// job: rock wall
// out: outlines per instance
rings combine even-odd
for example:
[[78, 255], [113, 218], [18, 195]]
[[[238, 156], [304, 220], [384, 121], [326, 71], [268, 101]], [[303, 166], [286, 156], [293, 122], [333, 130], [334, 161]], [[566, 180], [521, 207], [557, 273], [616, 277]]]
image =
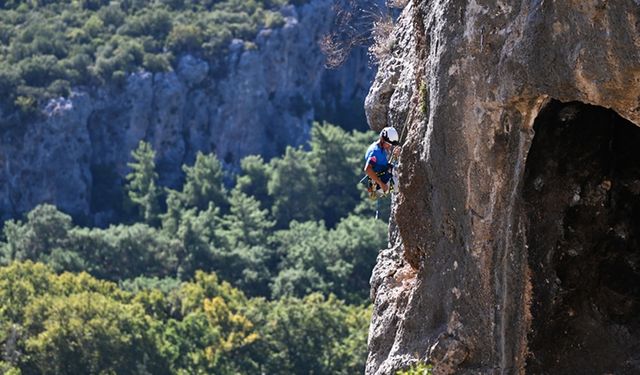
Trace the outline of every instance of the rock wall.
[[51, 101], [45, 109], [47, 119], [0, 131], [0, 220], [16, 216], [43, 202], [56, 204], [60, 209], [98, 224], [107, 222], [113, 218], [113, 202], [119, 199], [131, 152], [142, 138], [151, 143], [157, 154], [157, 163], [162, 185], [176, 187], [182, 182], [181, 164], [194, 162], [197, 151], [214, 152], [230, 168], [237, 168], [242, 157], [251, 154], [262, 154], [266, 159], [282, 153], [287, 145], [301, 145], [308, 139], [313, 120], [329, 119], [348, 126], [364, 122], [362, 103], [373, 77], [365, 49], [356, 49], [342, 67], [336, 70], [324, 69], [324, 57], [317, 42], [335, 26], [332, 0], [314, 0], [300, 6], [287, 6], [281, 10], [287, 23], [282, 28], [261, 30], [255, 41], [233, 40], [229, 54], [217, 67], [191, 56], [183, 56], [175, 72], [152, 74], [143, 72], [130, 75], [122, 88], [105, 87], [87, 91], [76, 89], [70, 98]]
[[[408, 2], [391, 36], [394, 48], [381, 65], [366, 101], [367, 118], [373, 130], [392, 124], [404, 135], [399, 169], [400, 185], [394, 204], [390, 248], [380, 252], [371, 280], [374, 311], [370, 329], [367, 374], [389, 374], [418, 362], [432, 363], [435, 374], [607, 373], [628, 374], [640, 372], [638, 355], [640, 298], [638, 265], [640, 246], [632, 230], [637, 212], [620, 207], [638, 205], [639, 158], [631, 149], [640, 120], [640, 2], [631, 0], [510, 1], [506, 0], [413, 0]], [[586, 130], [627, 126], [621, 133]], [[596, 151], [625, 156], [590, 155]], [[571, 122], [576, 128], [561, 130]]]

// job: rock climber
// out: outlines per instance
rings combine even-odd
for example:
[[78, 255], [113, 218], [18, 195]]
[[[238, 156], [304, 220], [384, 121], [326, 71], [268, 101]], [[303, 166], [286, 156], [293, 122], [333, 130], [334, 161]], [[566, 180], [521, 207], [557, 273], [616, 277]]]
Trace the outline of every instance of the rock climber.
[[382, 195], [386, 195], [393, 187], [394, 182], [393, 177], [393, 165], [392, 160], [398, 157], [401, 148], [393, 146], [399, 145], [399, 135], [395, 128], [391, 127], [385, 127], [380, 133], [379, 139], [370, 145], [366, 151], [364, 171], [367, 176], [362, 180], [367, 180], [366, 184], [372, 199]]

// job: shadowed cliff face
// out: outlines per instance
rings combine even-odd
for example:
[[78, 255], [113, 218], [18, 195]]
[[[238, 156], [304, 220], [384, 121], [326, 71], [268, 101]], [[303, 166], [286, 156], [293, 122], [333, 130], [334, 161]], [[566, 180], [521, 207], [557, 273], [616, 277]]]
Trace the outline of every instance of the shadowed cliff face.
[[[214, 152], [227, 167], [237, 169], [243, 156], [258, 154], [268, 159], [282, 153], [287, 145], [300, 145], [308, 140], [312, 121], [329, 119], [347, 127], [365, 126], [362, 102], [373, 77], [364, 48], [355, 49], [339, 70], [324, 69], [325, 58], [317, 42], [335, 26], [334, 0], [314, 0], [281, 9], [286, 25], [277, 29], [262, 29], [248, 49], [243, 40], [233, 40], [229, 46], [229, 53], [214, 64], [188, 55], [182, 56], [175, 71], [154, 74], [139, 72], [131, 74], [122, 87], [77, 88], [70, 98], [50, 101], [45, 110], [47, 119], [0, 130], [0, 220], [17, 216], [46, 201], [77, 217], [85, 217], [99, 225], [114, 219], [113, 206], [121, 200], [122, 188], [131, 152], [142, 138], [155, 148], [161, 184], [174, 188], [180, 185], [183, 177], [181, 165], [194, 163], [196, 152]], [[375, 1], [361, 6], [367, 8], [381, 2]]]
[[640, 5], [635, 1], [545, 1], [439, 0], [408, 2], [391, 37], [395, 48], [381, 65], [365, 103], [369, 125], [376, 130], [392, 124], [404, 134], [399, 170], [400, 186], [394, 202], [389, 249], [381, 251], [371, 279], [374, 310], [369, 335], [368, 374], [389, 374], [421, 361], [431, 362], [436, 374], [638, 373], [638, 280], [637, 203], [638, 127], [640, 123]]
[[[581, 373], [603, 373], [628, 374], [640, 372], [640, 242], [640, 129], [610, 110], [576, 103], [563, 104], [552, 101], [539, 115], [534, 126], [535, 136], [528, 156], [523, 193], [526, 214], [529, 220], [527, 229], [529, 264], [532, 273], [533, 295], [531, 309], [533, 319], [529, 339], [530, 356], [527, 363], [527, 371], [534, 374]], [[583, 370], [587, 362], [589, 369]]]

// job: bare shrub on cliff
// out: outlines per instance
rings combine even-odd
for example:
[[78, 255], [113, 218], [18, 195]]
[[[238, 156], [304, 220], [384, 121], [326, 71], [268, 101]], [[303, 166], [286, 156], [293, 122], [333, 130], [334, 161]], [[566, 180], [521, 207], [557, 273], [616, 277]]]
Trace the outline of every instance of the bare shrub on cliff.
[[395, 9], [403, 9], [408, 4], [409, 0], [387, 0], [387, 7]]
[[385, 7], [375, 2], [367, 3], [364, 7], [355, 0], [345, 0], [336, 2], [333, 8], [335, 15], [335, 24], [333, 33], [324, 35], [319, 42], [321, 50], [326, 56], [325, 66], [329, 68], [336, 68], [344, 62], [355, 47], [370, 47], [379, 44], [375, 49], [376, 53], [369, 52], [373, 63], [377, 64], [380, 60], [377, 56], [382, 56], [384, 50], [389, 48], [382, 48], [382, 46], [387, 45], [387, 41], [382, 42], [382, 36], [385, 32], [389, 33], [393, 25], [393, 18], [390, 13], [390, 5], [408, 0], [390, 0]]
[[393, 49], [394, 44], [394, 40], [392, 37], [392, 33], [394, 25], [393, 19], [389, 16], [386, 16], [375, 21], [373, 25], [372, 32], [373, 43], [369, 46], [369, 55], [374, 64], [378, 65], [390, 55]]

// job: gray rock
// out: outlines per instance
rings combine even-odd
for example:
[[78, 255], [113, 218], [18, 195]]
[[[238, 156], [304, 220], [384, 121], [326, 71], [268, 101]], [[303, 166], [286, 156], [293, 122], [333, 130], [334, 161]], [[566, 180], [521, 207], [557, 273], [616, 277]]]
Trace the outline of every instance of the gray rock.
[[207, 77], [209, 70], [209, 66], [207, 62], [198, 59], [190, 55], [184, 55], [180, 60], [178, 67], [178, 74], [182, 81], [188, 86], [194, 86], [199, 84]]
[[[531, 154], [535, 123], [559, 106], [557, 125], [579, 121], [585, 127], [594, 120], [561, 103], [580, 102], [578, 110], [604, 117], [602, 128], [627, 121], [640, 125], [640, 81], [637, 68], [640, 56], [639, 11], [636, 1], [450, 1], [409, 1], [390, 37], [395, 48], [382, 62], [365, 104], [370, 127], [395, 126], [404, 137], [399, 169], [400, 180], [391, 235], [399, 241], [381, 253], [371, 281], [374, 305], [366, 374], [391, 374], [416, 362], [430, 362], [438, 374], [594, 373], [636, 373], [640, 371], [633, 351], [640, 339], [632, 328], [639, 320], [628, 310], [639, 303], [638, 299], [597, 277], [623, 278], [617, 271], [604, 277], [596, 257], [594, 232], [613, 245], [622, 239], [614, 229], [608, 230], [607, 220], [623, 220], [622, 228], [637, 226], [632, 215], [602, 198], [616, 199], [616, 190], [598, 188], [606, 177], [586, 164], [576, 169], [575, 177], [592, 172], [592, 198], [581, 199], [579, 207], [587, 206], [582, 230], [567, 227], [571, 181], [544, 174], [538, 182], [524, 178], [527, 164], [545, 157]], [[635, 264], [635, 257], [611, 247], [604, 252], [624, 264]], [[638, 285], [638, 271], [629, 271], [619, 285]], [[635, 175], [606, 185], [632, 189]], [[549, 170], [565, 170], [553, 163], [551, 150], [566, 150], [548, 146]], [[542, 204], [535, 194], [549, 194], [554, 188], [557, 194]], [[580, 241], [592, 250], [583, 250], [572, 242], [563, 250], [564, 241]], [[572, 289], [566, 286], [578, 270], [577, 283]], [[580, 264], [562, 263], [576, 254]], [[602, 107], [599, 113], [589, 105]]]

